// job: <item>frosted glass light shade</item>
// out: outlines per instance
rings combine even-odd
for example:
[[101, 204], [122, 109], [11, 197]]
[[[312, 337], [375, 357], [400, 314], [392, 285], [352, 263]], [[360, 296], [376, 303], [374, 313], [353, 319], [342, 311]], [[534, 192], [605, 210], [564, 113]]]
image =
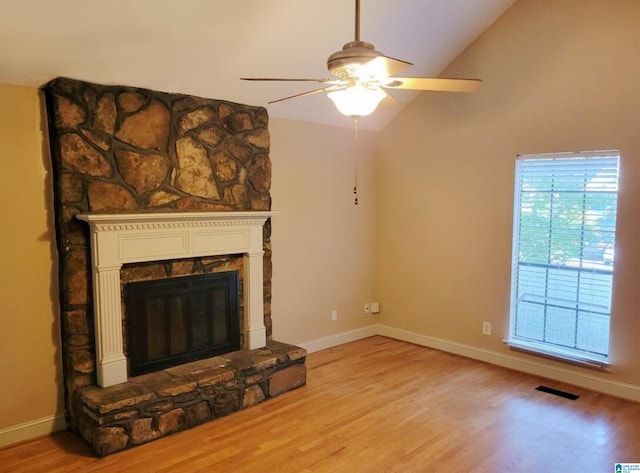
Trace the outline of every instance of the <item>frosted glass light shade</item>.
[[328, 93], [328, 97], [333, 101], [340, 113], [352, 117], [365, 116], [371, 114], [376, 108], [382, 99], [387, 95], [383, 90], [378, 87], [366, 87], [361, 84], [357, 83], [355, 85], [339, 90]]

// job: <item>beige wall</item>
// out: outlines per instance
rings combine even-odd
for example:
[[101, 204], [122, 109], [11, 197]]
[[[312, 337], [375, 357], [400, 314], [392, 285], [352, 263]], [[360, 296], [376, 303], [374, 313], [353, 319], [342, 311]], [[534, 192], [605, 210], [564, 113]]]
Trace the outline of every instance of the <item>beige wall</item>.
[[[372, 316], [363, 314], [363, 304], [372, 300], [375, 263], [376, 170], [374, 157], [375, 133], [359, 131], [359, 143], [354, 142], [354, 130], [285, 120], [271, 120], [269, 126], [271, 134], [272, 186], [272, 209], [282, 213], [273, 218], [273, 297], [272, 306], [274, 339], [292, 343], [304, 343], [374, 323]], [[354, 180], [354, 161], [358, 158], [359, 204], [354, 206], [353, 186]], [[332, 309], [338, 310], [338, 321], [331, 322]]]
[[61, 379], [61, 364], [58, 309], [56, 299], [57, 285], [52, 215], [52, 199], [50, 169], [47, 156], [42, 154], [43, 144], [39, 97], [37, 89], [0, 84], [0, 220], [2, 224], [2, 244], [0, 248], [0, 285], [2, 292], [0, 303], [1, 324], [0, 335], [0, 419], [0, 441], [20, 439], [5, 429], [27, 422], [41, 423], [46, 431], [63, 411]]
[[[640, 244], [640, 93], [637, 86], [640, 75], [640, 3], [636, 0], [520, 0], [442, 74], [449, 77], [476, 77], [484, 80], [480, 91], [473, 95], [423, 93], [380, 135], [380, 188], [377, 294], [383, 307], [381, 322], [419, 334], [519, 358], [606, 380], [640, 385], [640, 316]], [[603, 374], [509, 351], [502, 342], [508, 331], [514, 160], [518, 153], [619, 149], [622, 155], [611, 337], [611, 372]], [[483, 320], [493, 323], [492, 336], [480, 335]], [[415, 236], [416, 245], [405, 245], [399, 237]]]

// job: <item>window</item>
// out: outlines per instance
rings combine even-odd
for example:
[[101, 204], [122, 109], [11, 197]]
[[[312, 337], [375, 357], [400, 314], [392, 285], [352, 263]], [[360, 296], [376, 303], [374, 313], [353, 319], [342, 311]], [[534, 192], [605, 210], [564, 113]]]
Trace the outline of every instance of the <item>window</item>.
[[602, 367], [608, 364], [610, 315], [614, 257], [618, 183], [619, 152], [611, 151], [601, 152], [525, 155], [518, 157], [516, 164], [510, 322], [510, 332], [507, 344], [515, 348]]

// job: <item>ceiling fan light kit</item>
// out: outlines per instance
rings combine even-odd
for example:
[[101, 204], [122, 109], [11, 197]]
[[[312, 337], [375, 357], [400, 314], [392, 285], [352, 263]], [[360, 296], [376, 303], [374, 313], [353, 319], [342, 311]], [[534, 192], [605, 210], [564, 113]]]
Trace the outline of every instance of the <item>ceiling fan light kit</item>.
[[378, 87], [370, 87], [360, 82], [355, 82], [354, 84], [345, 88], [329, 92], [327, 95], [332, 101], [340, 113], [347, 116], [354, 117], [358, 117], [370, 115], [376, 109], [378, 105], [387, 95], [383, 90]]
[[382, 99], [388, 95], [382, 88], [393, 89], [458, 92], [473, 92], [480, 86], [480, 79], [458, 79], [415, 77], [395, 77], [396, 74], [413, 64], [386, 56], [376, 50], [371, 43], [360, 41], [360, 0], [355, 0], [355, 40], [344, 45], [342, 49], [330, 55], [327, 61], [327, 69], [338, 79], [244, 78], [242, 80], [265, 81], [308, 81], [323, 84], [322, 88], [301, 93], [269, 102], [269, 104], [295, 98], [326, 92], [341, 113], [355, 118], [373, 113]]

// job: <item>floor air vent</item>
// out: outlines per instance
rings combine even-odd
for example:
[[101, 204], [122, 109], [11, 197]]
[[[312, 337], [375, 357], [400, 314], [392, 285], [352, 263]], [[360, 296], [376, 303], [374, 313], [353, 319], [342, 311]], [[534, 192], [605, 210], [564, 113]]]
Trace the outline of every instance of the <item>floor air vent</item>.
[[541, 385], [536, 388], [535, 389], [539, 391], [551, 394], [572, 400], [576, 400], [580, 397], [579, 396], [574, 394], [559, 390], [550, 387], [544, 386]]

